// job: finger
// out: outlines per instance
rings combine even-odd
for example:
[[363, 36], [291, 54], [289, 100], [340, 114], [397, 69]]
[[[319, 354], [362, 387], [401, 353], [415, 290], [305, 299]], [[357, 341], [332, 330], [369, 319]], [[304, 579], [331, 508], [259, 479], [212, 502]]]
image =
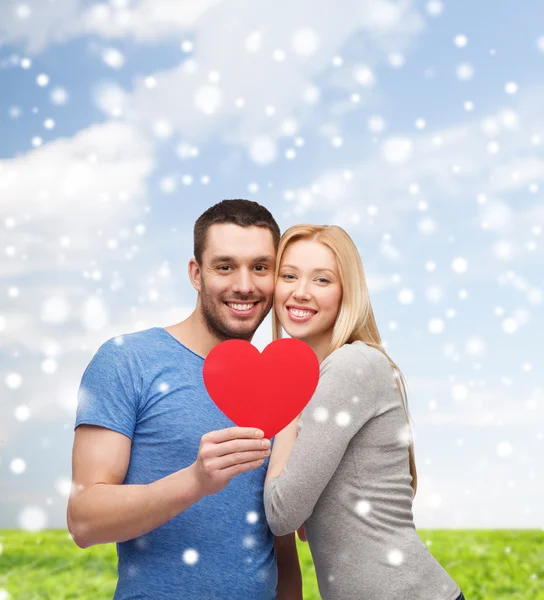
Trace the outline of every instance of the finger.
[[213, 455], [218, 457], [239, 452], [266, 450], [270, 448], [270, 440], [263, 438], [250, 440], [246, 439], [233, 440], [213, 445]]
[[242, 464], [265, 458], [269, 455], [270, 451], [262, 451], [245, 452], [230, 454], [217, 459], [210, 463], [213, 470], [223, 470], [237, 464]]
[[260, 460], [253, 461], [245, 463], [235, 465], [221, 471], [222, 475], [223, 475], [229, 479], [238, 474], [249, 471], [253, 469], [257, 468], [263, 464], [264, 460], [260, 458]]
[[240, 439], [244, 438], [249, 439], [255, 439], [264, 437], [264, 432], [259, 429], [247, 427], [230, 427], [220, 430], [212, 431], [203, 436], [208, 441], [215, 443], [220, 443], [234, 439]]

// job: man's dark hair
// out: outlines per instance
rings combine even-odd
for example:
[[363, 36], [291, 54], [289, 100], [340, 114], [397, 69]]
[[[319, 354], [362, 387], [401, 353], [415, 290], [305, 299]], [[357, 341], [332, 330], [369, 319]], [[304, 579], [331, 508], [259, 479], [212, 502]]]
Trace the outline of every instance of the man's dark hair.
[[220, 202], [207, 209], [196, 221], [194, 227], [194, 256], [198, 264], [202, 264], [202, 256], [205, 246], [208, 229], [214, 224], [231, 223], [243, 227], [257, 226], [269, 229], [272, 235], [275, 249], [277, 250], [281, 236], [279, 226], [270, 212], [263, 206], [256, 202], [243, 199], [228, 199]]

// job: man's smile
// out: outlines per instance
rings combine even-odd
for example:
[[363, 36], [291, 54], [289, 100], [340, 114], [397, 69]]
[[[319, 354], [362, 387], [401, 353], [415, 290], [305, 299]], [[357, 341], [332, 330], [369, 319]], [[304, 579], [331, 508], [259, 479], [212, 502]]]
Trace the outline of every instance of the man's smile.
[[255, 302], [225, 302], [226, 306], [229, 308], [231, 313], [237, 316], [251, 316], [255, 314], [259, 301]]

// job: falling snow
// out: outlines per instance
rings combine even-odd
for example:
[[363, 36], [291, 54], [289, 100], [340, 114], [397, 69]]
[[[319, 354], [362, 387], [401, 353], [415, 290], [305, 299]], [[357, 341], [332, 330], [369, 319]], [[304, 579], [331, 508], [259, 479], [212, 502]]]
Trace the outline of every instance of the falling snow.
[[474, 77], [475, 71], [474, 67], [469, 63], [460, 63], [456, 68], [456, 74], [458, 79], [463, 82], [470, 81]]
[[364, 516], [370, 513], [371, 509], [371, 503], [365, 500], [360, 500], [356, 503], [355, 508], [355, 510], [359, 516]]
[[277, 149], [276, 144], [273, 139], [265, 137], [260, 137], [252, 142], [250, 148], [250, 156], [254, 162], [260, 165], [265, 165], [274, 161], [277, 154]]
[[345, 427], [350, 424], [350, 423], [352, 419], [351, 415], [347, 412], [346, 411], [342, 411], [338, 413], [337, 413], [335, 417], [335, 423], [341, 427]]
[[387, 556], [387, 559], [390, 564], [394, 566], [400, 566], [404, 561], [404, 557], [403, 553], [399, 550], [395, 549], [390, 551]]
[[320, 43], [320, 38], [316, 31], [305, 28], [297, 31], [295, 33], [292, 40], [292, 45], [295, 52], [302, 56], [312, 56], [318, 50]]
[[328, 410], [324, 407], [318, 407], [314, 409], [313, 413], [313, 417], [315, 421], [321, 423], [327, 421], [329, 414]]
[[125, 62], [125, 57], [120, 51], [115, 48], [108, 48], [103, 51], [102, 55], [102, 59], [105, 64], [113, 69], [120, 69], [124, 66]]
[[199, 558], [199, 554], [197, 550], [190, 548], [192, 549], [188, 549], [183, 552], [182, 559], [184, 563], [191, 566], [196, 564], [198, 562]]
[[[408, 378], [408, 401], [415, 429], [402, 429], [395, 443], [406, 445], [416, 432], [422, 491], [417, 521], [428, 526], [534, 526], [542, 521], [535, 499], [543, 494], [538, 462], [543, 442], [544, 401], [538, 361], [544, 297], [541, 269], [544, 249], [543, 94], [540, 84], [544, 49], [544, 31], [520, 31], [514, 3], [483, 32], [453, 1], [365, 2], [365, 21], [339, 3], [334, 16], [291, 11], [267, 19], [242, 2], [234, 24], [223, 21], [220, 3], [210, 3], [205, 15], [172, 34], [170, 19], [154, 19], [160, 9], [127, 0], [95, 4], [71, 24], [57, 21], [55, 8], [22, 1], [13, 3], [0, 59], [0, 74], [11, 92], [0, 105], [4, 156], [0, 161], [0, 219], [3, 284], [0, 323], [0, 432], [4, 440], [7, 496], [24, 495], [9, 526], [32, 530], [64, 526], [61, 503], [70, 494], [71, 482], [56, 458], [68, 454], [80, 375], [102, 341], [112, 338], [120, 352], [130, 332], [181, 320], [193, 307], [195, 297], [185, 274], [192, 251], [192, 226], [197, 215], [219, 198], [245, 196], [269, 207], [282, 231], [296, 222], [343, 225], [360, 249], [381, 342]], [[364, 393], [346, 400], [345, 411], [329, 413], [325, 406], [313, 408], [308, 418], [321, 428], [352, 428], [363, 402]], [[248, 507], [241, 517], [249, 534], [240, 544], [250, 550], [264, 516]], [[164, 399], [175, 393], [177, 383], [168, 377], [156, 381], [151, 392]], [[199, 568], [199, 548], [186, 548], [181, 555], [182, 565]], [[372, 512], [368, 500], [353, 500], [354, 511], [362, 517]], [[403, 563], [402, 552], [392, 547], [384, 560], [397, 566]], [[267, 319], [256, 335], [260, 342], [271, 338]], [[79, 402], [92, 402], [92, 396], [83, 389]], [[452, 498], [452, 488], [462, 494], [462, 503]]]

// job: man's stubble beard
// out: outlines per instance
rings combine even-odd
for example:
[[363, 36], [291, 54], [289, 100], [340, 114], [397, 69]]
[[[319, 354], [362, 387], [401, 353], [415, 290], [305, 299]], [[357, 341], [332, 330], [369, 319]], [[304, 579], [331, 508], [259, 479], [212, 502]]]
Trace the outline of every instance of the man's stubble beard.
[[[225, 341], [231, 339], [238, 339], [250, 341], [258, 328], [269, 313], [272, 306], [272, 297], [267, 308], [253, 330], [249, 332], [232, 331], [221, 317], [216, 306], [210, 298], [206, 290], [204, 279], [201, 280], [200, 305], [200, 311], [203, 319], [207, 327], [211, 334], [221, 341]], [[261, 299], [260, 303], [265, 302]], [[239, 301], [243, 302], [244, 298]]]

